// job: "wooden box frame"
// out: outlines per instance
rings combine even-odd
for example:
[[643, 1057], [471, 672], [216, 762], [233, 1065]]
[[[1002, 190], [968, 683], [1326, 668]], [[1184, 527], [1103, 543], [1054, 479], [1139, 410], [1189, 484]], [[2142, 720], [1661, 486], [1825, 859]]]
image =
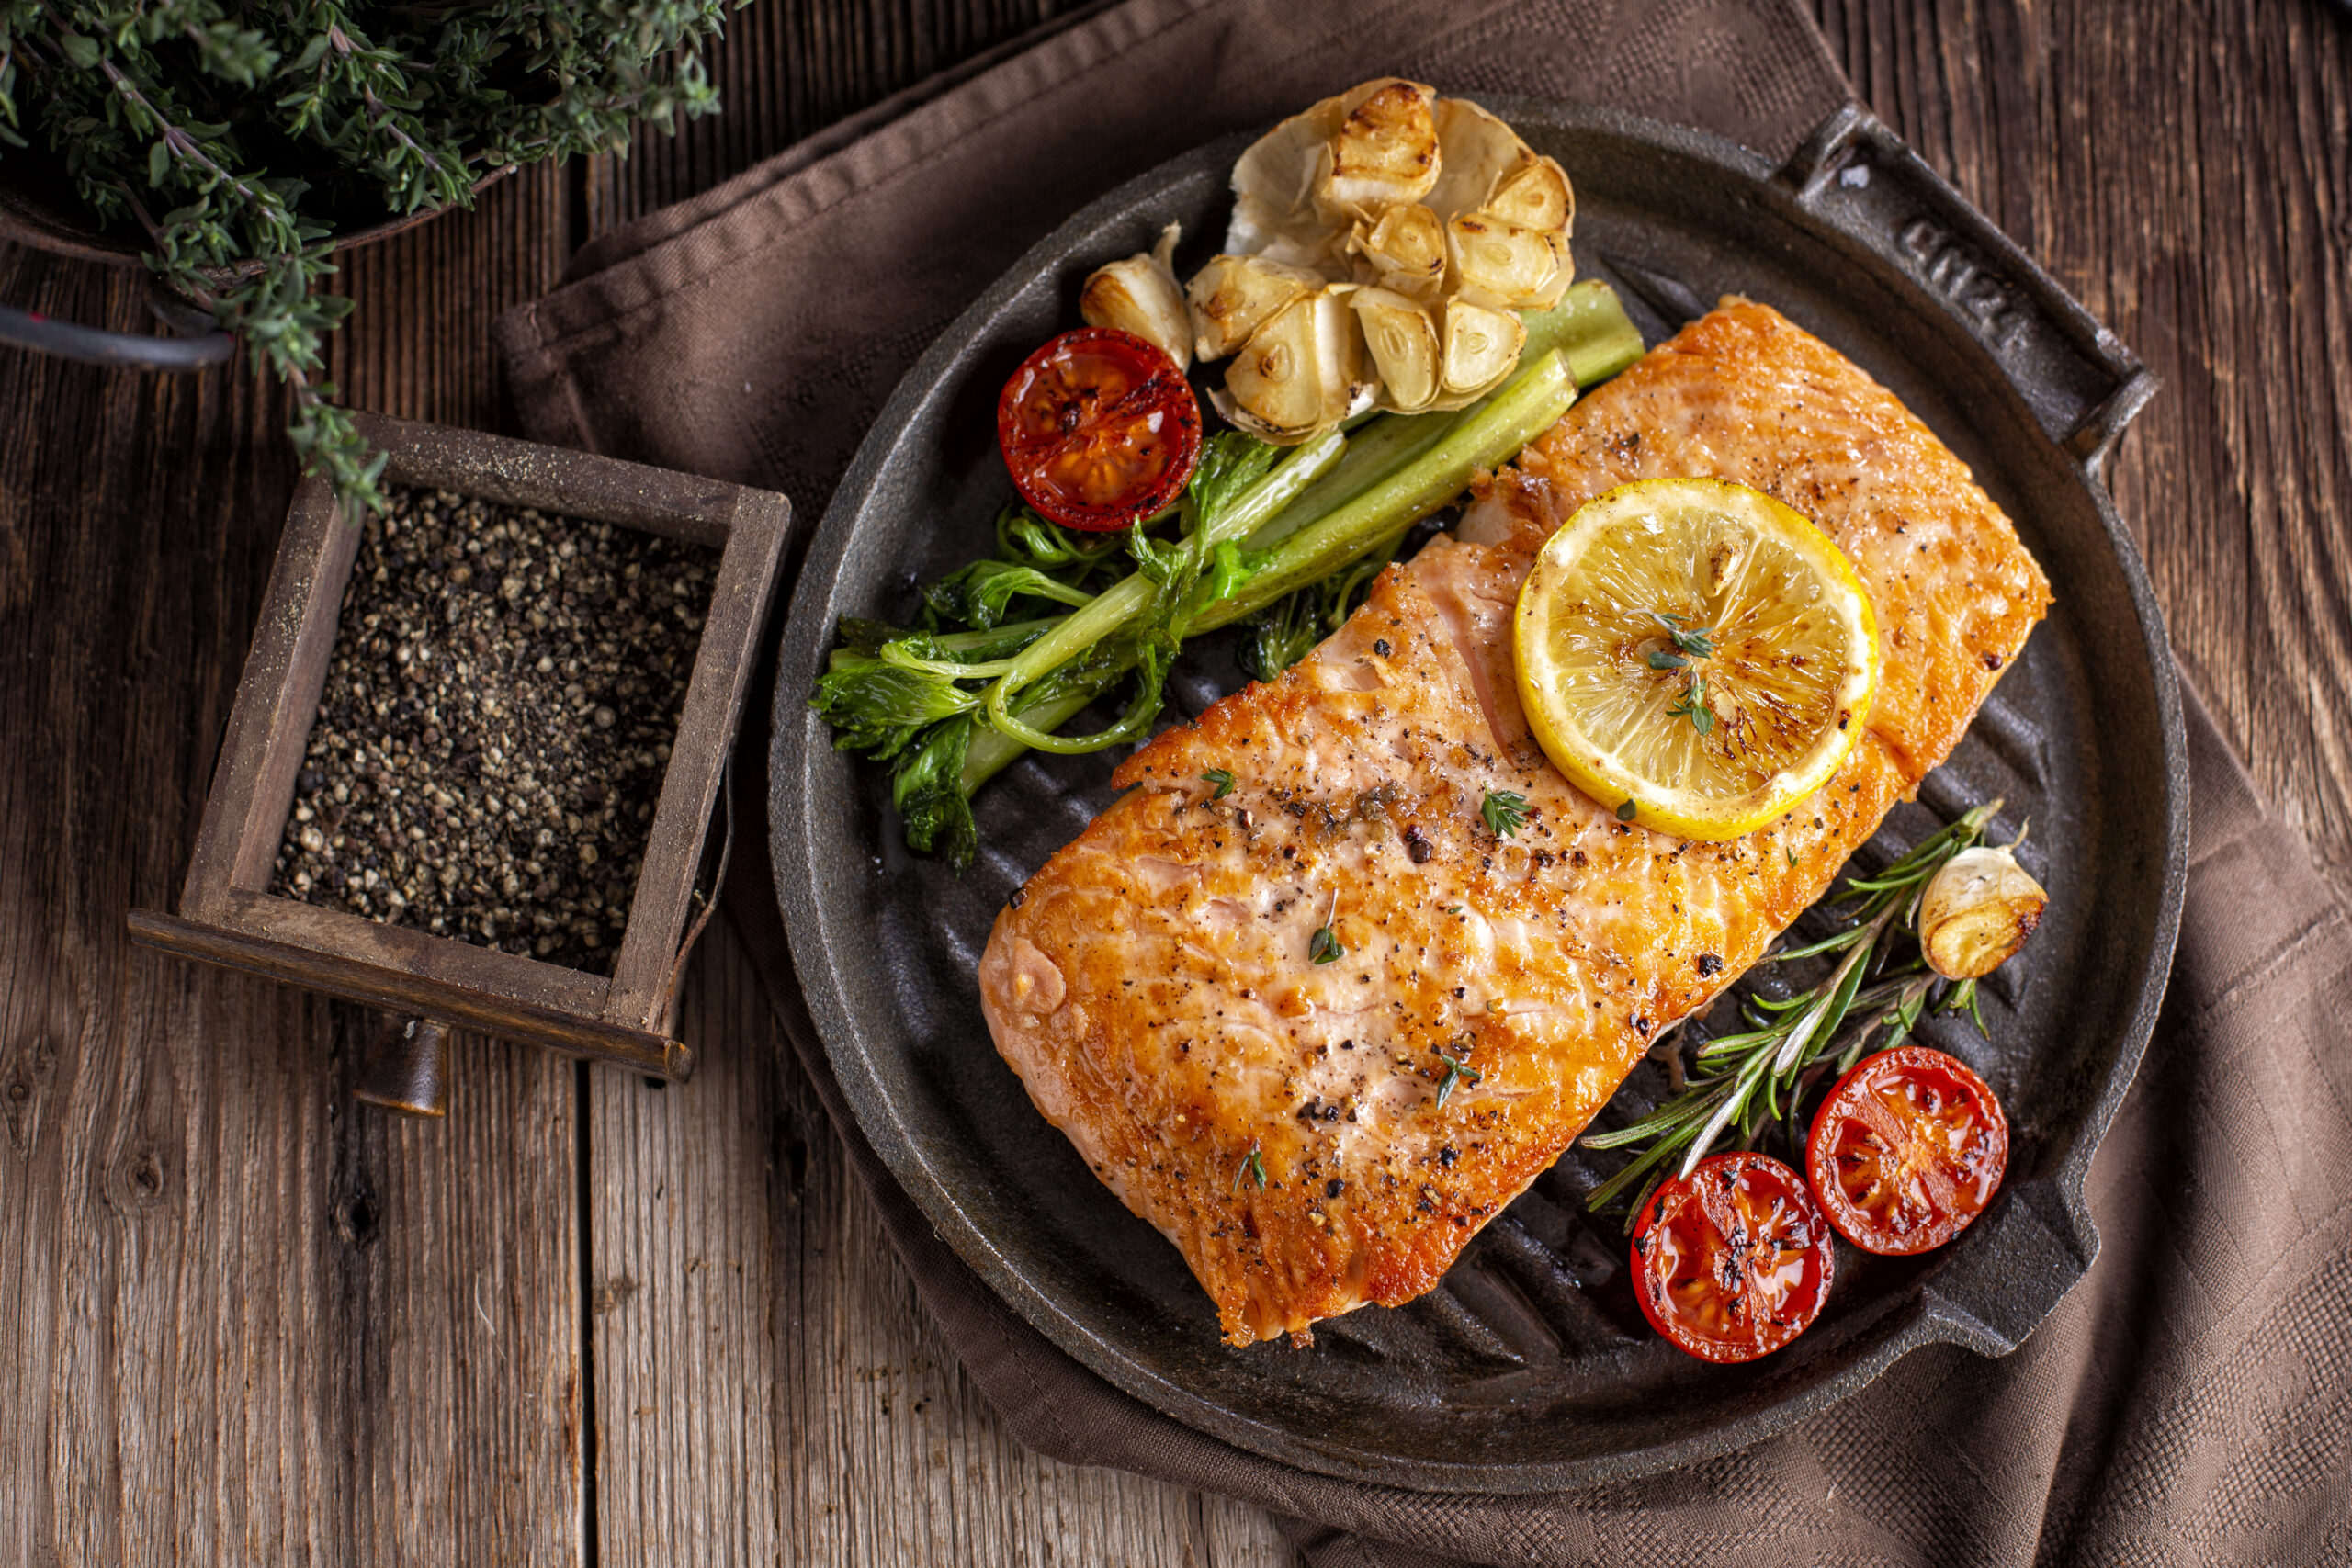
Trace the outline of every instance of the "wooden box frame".
[[[363, 530], [345, 520], [322, 480], [306, 478], [297, 489], [233, 706], [176, 914], [131, 911], [130, 934], [142, 944], [373, 1005], [413, 1021], [403, 1032], [417, 1049], [441, 1050], [442, 1025], [456, 1024], [681, 1080], [692, 1071], [692, 1054], [674, 1035], [675, 981], [698, 869], [789, 531], [791, 506], [782, 494], [464, 430], [362, 414], [356, 419], [365, 437], [387, 456], [386, 484], [458, 493], [716, 547], [721, 558], [619, 946], [609, 978], [269, 893], [274, 865], [326, 678]], [[434, 1113], [438, 1086], [406, 1109]]]

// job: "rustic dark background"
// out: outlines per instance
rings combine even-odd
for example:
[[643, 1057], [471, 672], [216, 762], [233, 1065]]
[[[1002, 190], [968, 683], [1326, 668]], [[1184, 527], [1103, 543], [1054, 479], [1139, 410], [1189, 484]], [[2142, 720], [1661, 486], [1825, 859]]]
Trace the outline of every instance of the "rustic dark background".
[[[1005, 1438], [930, 1333], [723, 923], [695, 959], [685, 1026], [706, 1064], [685, 1091], [464, 1037], [447, 1123], [407, 1125], [353, 1106], [348, 1089], [370, 1021], [363, 1010], [130, 951], [124, 912], [174, 901], [292, 482], [279, 395], [234, 372], [164, 378], [0, 353], [0, 1562], [383, 1561], [1281, 1563], [1265, 1518], [1223, 1500], [1030, 1457]], [[2352, 13], [2312, 0], [1811, 0], [1859, 95], [2136, 348], [2165, 383], [2115, 458], [2116, 499], [2142, 539], [2178, 646], [2261, 783], [2347, 891], [2352, 859]], [[499, 311], [552, 288], [579, 245], [1074, 6], [1053, 0], [756, 0], [712, 60], [727, 112], [618, 159], [527, 171], [458, 214], [346, 258], [342, 281], [359, 309], [335, 346], [334, 376], [355, 405], [443, 423], [510, 430], [487, 329]], [[0, 301], [129, 329], [142, 326], [141, 277], [0, 247]]]

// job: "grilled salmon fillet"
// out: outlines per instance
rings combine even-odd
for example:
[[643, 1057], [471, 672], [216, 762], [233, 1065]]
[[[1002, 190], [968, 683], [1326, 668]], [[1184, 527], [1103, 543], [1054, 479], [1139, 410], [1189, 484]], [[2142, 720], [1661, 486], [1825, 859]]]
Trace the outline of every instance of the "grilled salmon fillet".
[[[1842, 863], [1951, 748], [2050, 601], [2047, 584], [2007, 519], [1933, 434], [1859, 368], [1769, 308], [1730, 299], [1577, 406], [1489, 486], [1458, 531], [1384, 576], [1347, 626], [1275, 682], [1251, 685], [1142, 748], [1114, 776], [1131, 789], [1034, 875], [998, 919], [978, 970], [983, 1007], [1000, 1053], [1104, 1184], [1182, 1250], [1237, 1346], [1291, 1333], [1368, 1302], [1398, 1305], [1430, 1289], [1473, 1235], [1560, 1156], [1666, 1025], [1704, 1007], [1829, 886]], [[1767, 491], [1831, 533], [1873, 595], [1884, 666], [1866, 734], [1830, 784], [1781, 818], [1739, 840], [1690, 842], [1623, 823], [1570, 785], [1532, 742], [1515, 694], [1510, 626], [1517, 591], [1544, 539], [1585, 501], [1630, 479], [1713, 476]], [[1515, 838], [1497, 838], [1479, 813], [1493, 791], [1517, 791], [1529, 804]]]

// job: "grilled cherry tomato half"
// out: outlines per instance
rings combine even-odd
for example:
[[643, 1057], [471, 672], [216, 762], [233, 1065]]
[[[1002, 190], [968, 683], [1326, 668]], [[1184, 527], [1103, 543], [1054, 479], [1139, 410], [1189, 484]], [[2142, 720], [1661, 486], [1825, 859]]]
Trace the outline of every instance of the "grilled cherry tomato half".
[[1838, 1232], [1866, 1252], [1910, 1256], [1946, 1244], [1966, 1228], [1987, 1205], [2004, 1177], [2009, 1140], [2006, 1118], [1993, 1092], [1981, 1077], [1956, 1058], [1928, 1047], [1905, 1044], [1861, 1061], [1837, 1084], [1816, 1114], [1808, 1141], [1807, 1171], [1822, 1205]]
[[1769, 1156], [1735, 1152], [1708, 1156], [1688, 1175], [1663, 1182], [1645, 1208], [1631, 1247], [1634, 1281], [1644, 1313], [1661, 1335], [1692, 1356], [1714, 1362], [1743, 1362], [1771, 1353], [1796, 1338], [1819, 1314], [1833, 1279], [1831, 1228], [1796, 1170]]
[[1019, 492], [1042, 516], [1066, 526], [1097, 532], [1122, 529], [1167, 507], [1182, 493], [1198, 462], [1202, 420], [1197, 400], [1180, 369], [1161, 349], [1135, 334], [1111, 328], [1086, 328], [1061, 333], [1033, 354], [1008, 380], [999, 402], [1000, 446]]

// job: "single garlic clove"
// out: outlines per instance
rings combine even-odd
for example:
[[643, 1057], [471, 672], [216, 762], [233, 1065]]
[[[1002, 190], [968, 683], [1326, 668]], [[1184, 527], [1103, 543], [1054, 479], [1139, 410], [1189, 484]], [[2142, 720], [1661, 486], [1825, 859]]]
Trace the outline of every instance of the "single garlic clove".
[[1515, 309], [1542, 292], [1558, 269], [1559, 258], [1544, 233], [1519, 227], [1482, 213], [1458, 216], [1447, 224], [1452, 265], [1463, 295], [1496, 309]]
[[1501, 183], [1482, 210], [1506, 222], [1547, 233], [1567, 234], [1572, 226], [1574, 204], [1572, 189], [1561, 166], [1550, 157], [1532, 158]]
[[1515, 313], [1484, 309], [1456, 296], [1445, 308], [1442, 333], [1442, 386], [1445, 392], [1464, 397], [1480, 396], [1505, 378], [1515, 366], [1525, 339], [1525, 324]]
[[1920, 899], [1918, 927], [1923, 951], [1931, 969], [1950, 979], [1972, 979], [1988, 975], [2019, 950], [2040, 922], [2048, 901], [2045, 890], [2019, 865], [2010, 849], [1979, 845], [1954, 855], [1929, 882]]
[[1343, 97], [1346, 115], [1330, 144], [1330, 164], [1315, 193], [1316, 207], [1332, 219], [1371, 219], [1393, 204], [1416, 202], [1428, 193], [1438, 178], [1440, 149], [1435, 122], [1436, 94], [1429, 87], [1396, 78], [1364, 84]]
[[[1220, 412], [1263, 439], [1282, 445], [1295, 444], [1347, 417], [1355, 409], [1361, 375], [1361, 340], [1345, 299], [1353, 286], [1333, 285], [1285, 306], [1259, 327], [1227, 367], [1224, 399], [1214, 400]], [[1363, 388], [1363, 403], [1370, 405], [1370, 388]]]
[[1385, 405], [1402, 412], [1416, 412], [1425, 408], [1439, 395], [1441, 346], [1436, 325], [1419, 302], [1407, 296], [1380, 288], [1357, 289], [1350, 300], [1384, 389]]
[[1447, 262], [1447, 243], [1444, 227], [1429, 209], [1416, 204], [1400, 204], [1387, 209], [1374, 225], [1355, 224], [1348, 247], [1367, 259], [1375, 278], [1383, 287], [1426, 299], [1431, 292], [1442, 288]]
[[1176, 281], [1170, 263], [1180, 228], [1170, 223], [1155, 250], [1104, 265], [1090, 276], [1080, 294], [1080, 317], [1091, 326], [1117, 328], [1146, 339], [1169, 355], [1180, 371], [1189, 368], [1193, 353], [1193, 332], [1185, 295]]

